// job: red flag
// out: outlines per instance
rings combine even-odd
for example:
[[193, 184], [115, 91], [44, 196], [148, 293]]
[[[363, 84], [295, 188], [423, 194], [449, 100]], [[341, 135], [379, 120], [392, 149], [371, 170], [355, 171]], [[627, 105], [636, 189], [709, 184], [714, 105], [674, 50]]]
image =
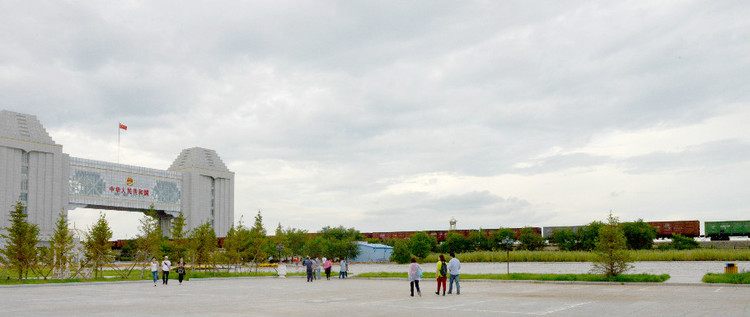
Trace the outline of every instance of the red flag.
[[120, 129], [127, 130], [127, 126], [121, 123], [119, 123], [119, 127]]

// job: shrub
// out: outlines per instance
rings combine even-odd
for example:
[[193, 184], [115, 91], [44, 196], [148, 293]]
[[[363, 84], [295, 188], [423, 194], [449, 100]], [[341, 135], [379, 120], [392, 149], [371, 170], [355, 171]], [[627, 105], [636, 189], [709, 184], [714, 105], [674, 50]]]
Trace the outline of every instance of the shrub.
[[538, 250], [544, 247], [545, 241], [543, 237], [539, 234], [533, 231], [533, 229], [529, 227], [526, 227], [521, 229], [519, 237], [520, 244], [520, 248], [523, 249], [533, 251]]
[[635, 250], [648, 249], [653, 249], [653, 242], [656, 237], [656, 229], [652, 226], [641, 219], [637, 220], [639, 221], [620, 224], [626, 239], [626, 243], [629, 249]]
[[420, 259], [423, 259], [429, 255], [431, 250], [438, 244], [436, 238], [430, 236], [424, 232], [419, 232], [409, 237], [409, 245], [411, 253]]
[[685, 237], [681, 235], [677, 234], [672, 234], [672, 240], [671, 244], [673, 249], [680, 250], [686, 250], [695, 249], [699, 247], [700, 243], [696, 241], [692, 238]]
[[577, 245], [578, 241], [574, 232], [571, 229], [567, 228], [563, 230], [554, 231], [550, 236], [549, 241], [557, 245], [559, 250], [566, 251], [572, 251], [577, 249]]
[[396, 262], [400, 264], [405, 264], [410, 262], [411, 258], [411, 254], [409, 244], [406, 240], [398, 240], [395, 244], [391, 256], [390, 260]]

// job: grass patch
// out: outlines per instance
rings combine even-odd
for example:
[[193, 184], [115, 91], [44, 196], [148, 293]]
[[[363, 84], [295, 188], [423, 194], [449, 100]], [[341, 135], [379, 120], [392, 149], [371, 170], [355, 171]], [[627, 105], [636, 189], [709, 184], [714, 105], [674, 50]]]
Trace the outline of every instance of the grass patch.
[[742, 272], [744, 273], [731, 274], [709, 273], [705, 274], [702, 280], [705, 283], [713, 283], [736, 284], [750, 284], [750, 272]]
[[[39, 278], [30, 274], [30, 278], [19, 280], [13, 276], [3, 275], [0, 279], [0, 285], [40, 284], [57, 283], [99, 282], [135, 281], [148, 281], [152, 280], [152, 275], [150, 270], [145, 272], [142, 279], [140, 270], [133, 270], [127, 278], [122, 278], [115, 270], [105, 270], [102, 274], [106, 277], [100, 277], [92, 279], [83, 279], [79, 278], [71, 279], [55, 279], [49, 278], [45, 279]], [[192, 278], [209, 278], [248, 277], [277, 276], [276, 272], [240, 272], [238, 273], [230, 272], [193, 271], [185, 274], [185, 280]], [[173, 271], [170, 271], [169, 278], [176, 280], [178, 275]], [[158, 277], [160, 281], [162, 277], [161, 272]]]
[[226, 277], [252, 277], [273, 276], [277, 276], [277, 273], [273, 272], [237, 272], [239, 273], [231, 272], [214, 272], [194, 271], [186, 275], [186, 277], [193, 278], [203, 278]]
[[[657, 283], [667, 281], [671, 276], [665, 274], [660, 275], [640, 274], [623, 274], [610, 279], [603, 275], [595, 274], [546, 274], [524, 273], [513, 273], [511, 274], [461, 274], [460, 279], [483, 280], [522, 280], [545, 281], [576, 281], [599, 282], [652, 282]], [[371, 278], [407, 278], [407, 273], [393, 272], [379, 272], [375, 273], [364, 273], [356, 275], [356, 277]], [[424, 272], [423, 279], [435, 279], [435, 273]]]
[[[69, 283], [92, 282], [106, 282], [129, 281], [135, 281], [142, 280], [139, 278], [130, 278], [126, 279], [118, 278], [104, 278], [101, 277], [93, 279], [46, 279], [48, 280], [40, 279], [24, 279], [20, 280], [11, 278], [12, 279], [0, 279], [0, 285], [14, 285], [37, 284], [60, 284]], [[145, 280], [151, 280], [150, 279], [142, 279]]]

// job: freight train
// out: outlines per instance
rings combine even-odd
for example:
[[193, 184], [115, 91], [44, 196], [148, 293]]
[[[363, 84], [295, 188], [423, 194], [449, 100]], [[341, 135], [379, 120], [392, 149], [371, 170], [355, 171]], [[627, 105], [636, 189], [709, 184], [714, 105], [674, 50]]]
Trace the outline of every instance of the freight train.
[[[372, 239], [379, 239], [383, 241], [394, 239], [405, 239], [421, 231], [399, 231], [397, 232], [379, 232], [361, 233], [365, 238]], [[476, 230], [455, 230], [451, 231], [445, 230], [426, 230], [420, 232], [425, 232], [430, 236], [435, 238], [439, 243], [445, 240], [449, 232], [453, 232], [468, 237], [471, 232], [478, 231]], [[487, 235], [491, 235], [501, 229], [482, 229], [481, 232]], [[514, 231], [516, 240], [520, 235], [521, 228], [506, 228]], [[542, 228], [538, 227], [531, 227], [533, 232], [542, 235]]]
[[[750, 237], [750, 221], [708, 221], [704, 222], [704, 234], [701, 235], [699, 220], [688, 220], [686, 221], [665, 221], [645, 222], [656, 229], [656, 234], [658, 239], [670, 238], [673, 234], [677, 234], [687, 237], [695, 238], [702, 237], [710, 238], [712, 240], [729, 240], [730, 237]], [[376, 238], [383, 241], [393, 239], [405, 239], [420, 231], [399, 231], [397, 232], [378, 232], [362, 233], [367, 238]], [[534, 232], [541, 235], [546, 238], [549, 238], [553, 232], [561, 230], [568, 229], [575, 232], [585, 225], [579, 226], [559, 226], [531, 227]], [[426, 230], [424, 232], [431, 236], [436, 238], [438, 242], [444, 241], [448, 232], [447, 230]], [[477, 230], [454, 230], [454, 232], [462, 235], [468, 237], [470, 233]], [[482, 229], [482, 233], [490, 235], [499, 230], [499, 229]], [[517, 239], [522, 228], [509, 228], [516, 233], [515, 239]]]
[[[700, 220], [689, 220], [687, 221], [668, 221], [646, 222], [655, 228], [658, 239], [670, 238], [672, 234], [678, 234], [687, 237], [695, 238], [700, 237], [710, 238], [712, 241], [717, 240], [728, 240], [732, 237], [750, 237], [750, 221], [704, 221], [704, 235], [700, 235]], [[372, 239], [374, 238], [383, 241], [394, 239], [405, 239], [421, 231], [398, 231], [394, 232], [377, 232], [361, 233], [366, 238]], [[529, 227], [536, 233], [548, 238], [556, 231], [568, 229], [574, 232], [585, 226], [581, 225], [579, 226], [561, 226]], [[444, 230], [425, 230], [424, 232], [433, 237], [439, 242], [445, 241], [447, 234], [452, 231]], [[115, 249], [121, 249], [128, 240], [117, 240], [112, 242]], [[452, 232], [468, 237], [470, 233], [478, 230], [453, 230]], [[490, 236], [502, 228], [495, 229], [482, 229], [481, 232]], [[515, 238], [518, 239], [521, 228], [506, 228], [515, 232]], [[218, 238], [218, 245], [222, 246], [225, 238]]]

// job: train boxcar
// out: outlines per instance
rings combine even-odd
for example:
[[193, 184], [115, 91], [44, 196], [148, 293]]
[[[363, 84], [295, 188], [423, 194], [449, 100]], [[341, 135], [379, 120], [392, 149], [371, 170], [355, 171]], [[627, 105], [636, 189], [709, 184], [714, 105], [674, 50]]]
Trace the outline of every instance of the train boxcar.
[[[500, 228], [496, 229], [482, 229], [482, 231], [487, 233], [489, 235], [493, 235], [498, 231], [502, 229], [509, 229], [514, 232], [514, 237], [515, 239], [519, 239], [520, 235], [520, 231], [525, 228]], [[527, 228], [531, 228], [534, 233], [541, 235], [542, 233], [542, 228], [540, 227], [529, 227]]]
[[[374, 238], [382, 240], [380, 241], [385, 241], [393, 239], [406, 239], [420, 231], [400, 231], [398, 232], [378, 232], [362, 233], [363, 236], [367, 238]], [[424, 232], [430, 236], [435, 238], [439, 242], [445, 241], [449, 232], [448, 230], [425, 230]], [[475, 232], [479, 230], [470, 229], [468, 230], [464, 229], [462, 230], [453, 230], [452, 232], [468, 237], [471, 232]], [[500, 230], [498, 229], [482, 229], [481, 232], [489, 236]], [[514, 232], [516, 240], [520, 235], [521, 228], [507, 228]], [[542, 229], [539, 227], [530, 227], [534, 233], [542, 235]]]
[[560, 231], [564, 230], [569, 229], [574, 233], [581, 229], [579, 228], [585, 227], [583, 226], [547, 226], [542, 228], [542, 236], [545, 238], [549, 239], [552, 234], [556, 231]]
[[713, 240], [729, 240], [729, 236], [750, 236], [750, 221], [705, 221], [705, 234]]
[[672, 236], [672, 234], [678, 234], [687, 237], [696, 237], [700, 236], [700, 221], [696, 220], [692, 220], [688, 221], [670, 221], [648, 222], [647, 223], [657, 229], [657, 238], [668, 238]]

